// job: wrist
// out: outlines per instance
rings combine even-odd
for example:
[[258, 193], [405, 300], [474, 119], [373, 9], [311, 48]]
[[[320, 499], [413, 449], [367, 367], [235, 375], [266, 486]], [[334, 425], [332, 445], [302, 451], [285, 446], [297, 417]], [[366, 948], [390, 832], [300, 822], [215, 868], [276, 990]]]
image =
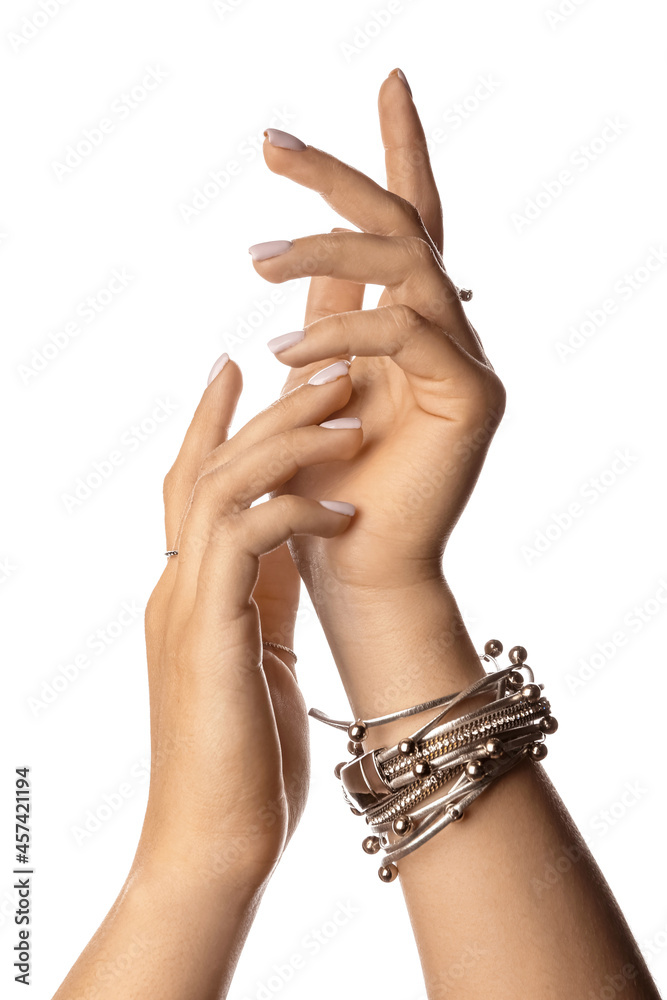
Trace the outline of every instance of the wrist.
[[262, 857], [253, 851], [248, 837], [237, 836], [231, 833], [225, 842], [220, 838], [197, 843], [167, 840], [163, 837], [155, 838], [145, 831], [142, 835], [132, 864], [130, 878], [158, 893], [165, 892], [176, 886], [195, 894], [199, 892], [211, 893], [222, 900], [232, 898], [244, 909], [252, 905], [254, 900], [266, 887], [277, 862], [269, 857]]
[[[437, 571], [429, 577], [386, 587], [337, 586], [330, 589], [325, 598], [314, 602], [348, 697], [354, 718], [375, 718], [467, 687], [485, 672], [451, 592], [438, 567]], [[400, 739], [422, 723], [419, 715], [370, 730], [373, 745], [387, 745], [393, 738]]]

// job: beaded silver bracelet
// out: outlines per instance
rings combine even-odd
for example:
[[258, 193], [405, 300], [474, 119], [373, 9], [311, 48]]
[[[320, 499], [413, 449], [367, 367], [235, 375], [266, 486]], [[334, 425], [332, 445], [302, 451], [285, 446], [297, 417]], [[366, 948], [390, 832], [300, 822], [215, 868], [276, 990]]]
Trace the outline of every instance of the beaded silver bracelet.
[[[509, 651], [510, 667], [499, 668], [496, 660], [504, 648], [498, 640], [488, 640], [480, 661], [492, 664], [491, 670], [463, 691], [373, 719], [350, 722], [332, 719], [318, 709], [310, 709], [311, 717], [348, 733], [348, 751], [354, 759], [337, 764], [334, 774], [341, 780], [344, 796], [354, 815], [363, 816], [372, 833], [363, 840], [362, 847], [368, 855], [384, 850], [383, 864], [378, 872], [381, 881], [392, 882], [398, 875], [397, 861], [414, 851], [451, 823], [461, 820], [468, 806], [498, 777], [527, 757], [540, 762], [548, 754], [544, 738], [557, 730], [558, 725], [528, 663], [526, 648], [517, 645]], [[437, 713], [430, 721], [392, 747], [366, 751], [363, 746], [370, 728], [435, 709]], [[445, 723], [444, 719], [454, 707], [473, 696], [489, 693], [494, 698], [483, 706]]]

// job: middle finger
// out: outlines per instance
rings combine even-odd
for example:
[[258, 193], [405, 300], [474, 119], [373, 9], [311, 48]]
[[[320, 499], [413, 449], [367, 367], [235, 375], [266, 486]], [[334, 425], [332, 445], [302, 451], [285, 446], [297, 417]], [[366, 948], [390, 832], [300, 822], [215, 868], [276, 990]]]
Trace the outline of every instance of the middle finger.
[[262, 277], [275, 284], [299, 277], [322, 275], [363, 284], [378, 284], [388, 288], [393, 300], [407, 305], [449, 333], [473, 358], [484, 361], [485, 357], [478, 341], [472, 332], [455, 287], [444, 270], [430, 242], [418, 237], [389, 237], [366, 233], [343, 232], [314, 235], [290, 241], [275, 241], [250, 247], [255, 268]]
[[300, 149], [293, 143], [287, 147], [279, 144], [295, 138], [277, 130], [268, 129], [264, 150], [265, 160], [270, 170], [318, 192], [337, 213], [365, 232], [387, 235], [411, 235], [430, 240], [416, 208], [401, 196], [388, 191], [363, 173], [318, 148], [302, 144]]

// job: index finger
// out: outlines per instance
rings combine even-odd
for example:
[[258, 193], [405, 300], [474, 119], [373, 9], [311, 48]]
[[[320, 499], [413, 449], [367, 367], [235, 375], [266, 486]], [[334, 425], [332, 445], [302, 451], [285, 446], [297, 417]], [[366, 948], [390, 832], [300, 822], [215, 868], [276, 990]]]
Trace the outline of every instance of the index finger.
[[388, 191], [363, 173], [329, 154], [313, 146], [307, 146], [295, 137], [275, 129], [266, 129], [264, 148], [264, 157], [269, 169], [319, 193], [336, 212], [363, 232], [388, 236], [394, 235], [428, 237], [418, 212], [413, 205], [397, 194]]

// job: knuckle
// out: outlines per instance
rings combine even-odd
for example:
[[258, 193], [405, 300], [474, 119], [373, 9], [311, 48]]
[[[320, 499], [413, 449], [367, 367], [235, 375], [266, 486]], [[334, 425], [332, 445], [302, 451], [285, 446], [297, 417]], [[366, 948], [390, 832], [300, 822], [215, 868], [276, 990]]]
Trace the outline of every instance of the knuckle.
[[414, 231], [420, 232], [424, 231], [423, 221], [419, 212], [415, 205], [407, 199], [395, 194], [395, 203], [398, 210], [401, 214], [405, 223], [406, 221]]
[[219, 496], [219, 491], [216, 487], [215, 479], [210, 471], [199, 475], [199, 476], [193, 488], [193, 504], [209, 512], [216, 506], [215, 502]]
[[[335, 313], [320, 321], [324, 324], [331, 324], [330, 328], [337, 338], [348, 338], [350, 334], [354, 335], [358, 327], [359, 317], [357, 310], [351, 310], [351, 311]], [[345, 346], [340, 343], [341, 354]]]
[[270, 502], [272, 506], [274, 514], [279, 520], [287, 520], [291, 519], [298, 509], [299, 502], [297, 497], [287, 494], [283, 494], [272, 498]]
[[424, 318], [412, 307], [404, 303], [400, 303], [391, 307], [397, 326], [408, 330], [412, 332], [416, 332], [424, 326]]
[[498, 376], [494, 372], [490, 372], [490, 377], [492, 384], [490, 398], [491, 406], [498, 412], [498, 422], [504, 414], [506, 406], [507, 393], [504, 384]]
[[293, 412], [295, 390], [290, 391], [279, 397], [271, 403], [268, 409], [270, 416], [274, 419], [277, 426], [282, 426], [289, 421]]
[[198, 474], [198, 477], [208, 474], [218, 467], [222, 462], [220, 455], [217, 452], [217, 448], [205, 456], [205, 457], [201, 463]]
[[258, 484], [265, 482], [267, 475], [274, 479], [278, 479], [291, 477], [302, 465], [304, 450], [304, 429], [292, 429], [282, 433], [276, 437], [270, 460], [263, 466], [257, 477]]
[[501, 380], [490, 368], [484, 367], [473, 381], [466, 399], [466, 415], [475, 426], [482, 424], [497, 427], [504, 413], [506, 402], [506, 390]]
[[150, 596], [147, 602], [144, 614], [144, 625], [146, 636], [151, 637], [157, 634], [162, 621], [162, 602], [157, 594], [157, 586]]
[[388, 355], [395, 358], [405, 346], [406, 342], [419, 335], [424, 323], [423, 317], [411, 307], [403, 303], [399, 303], [387, 307], [387, 315], [393, 321], [394, 335], [392, 339], [385, 339], [385, 347]]
[[327, 233], [308, 238], [308, 242], [304, 248], [300, 263], [302, 273], [319, 276], [330, 276], [333, 270], [337, 252], [340, 250], [339, 234]]
[[337, 184], [340, 180], [343, 172], [343, 164], [339, 161], [333, 158], [327, 162], [328, 169], [324, 175], [320, 190], [321, 196], [327, 200], [331, 199], [335, 192]]
[[419, 267], [433, 267], [437, 265], [437, 261], [432, 247], [430, 243], [427, 239], [416, 236], [407, 238], [407, 251], [409, 255]]
[[179, 478], [177, 467], [174, 464], [167, 472], [163, 481], [163, 499], [166, 504], [170, 502], [177, 491]]

